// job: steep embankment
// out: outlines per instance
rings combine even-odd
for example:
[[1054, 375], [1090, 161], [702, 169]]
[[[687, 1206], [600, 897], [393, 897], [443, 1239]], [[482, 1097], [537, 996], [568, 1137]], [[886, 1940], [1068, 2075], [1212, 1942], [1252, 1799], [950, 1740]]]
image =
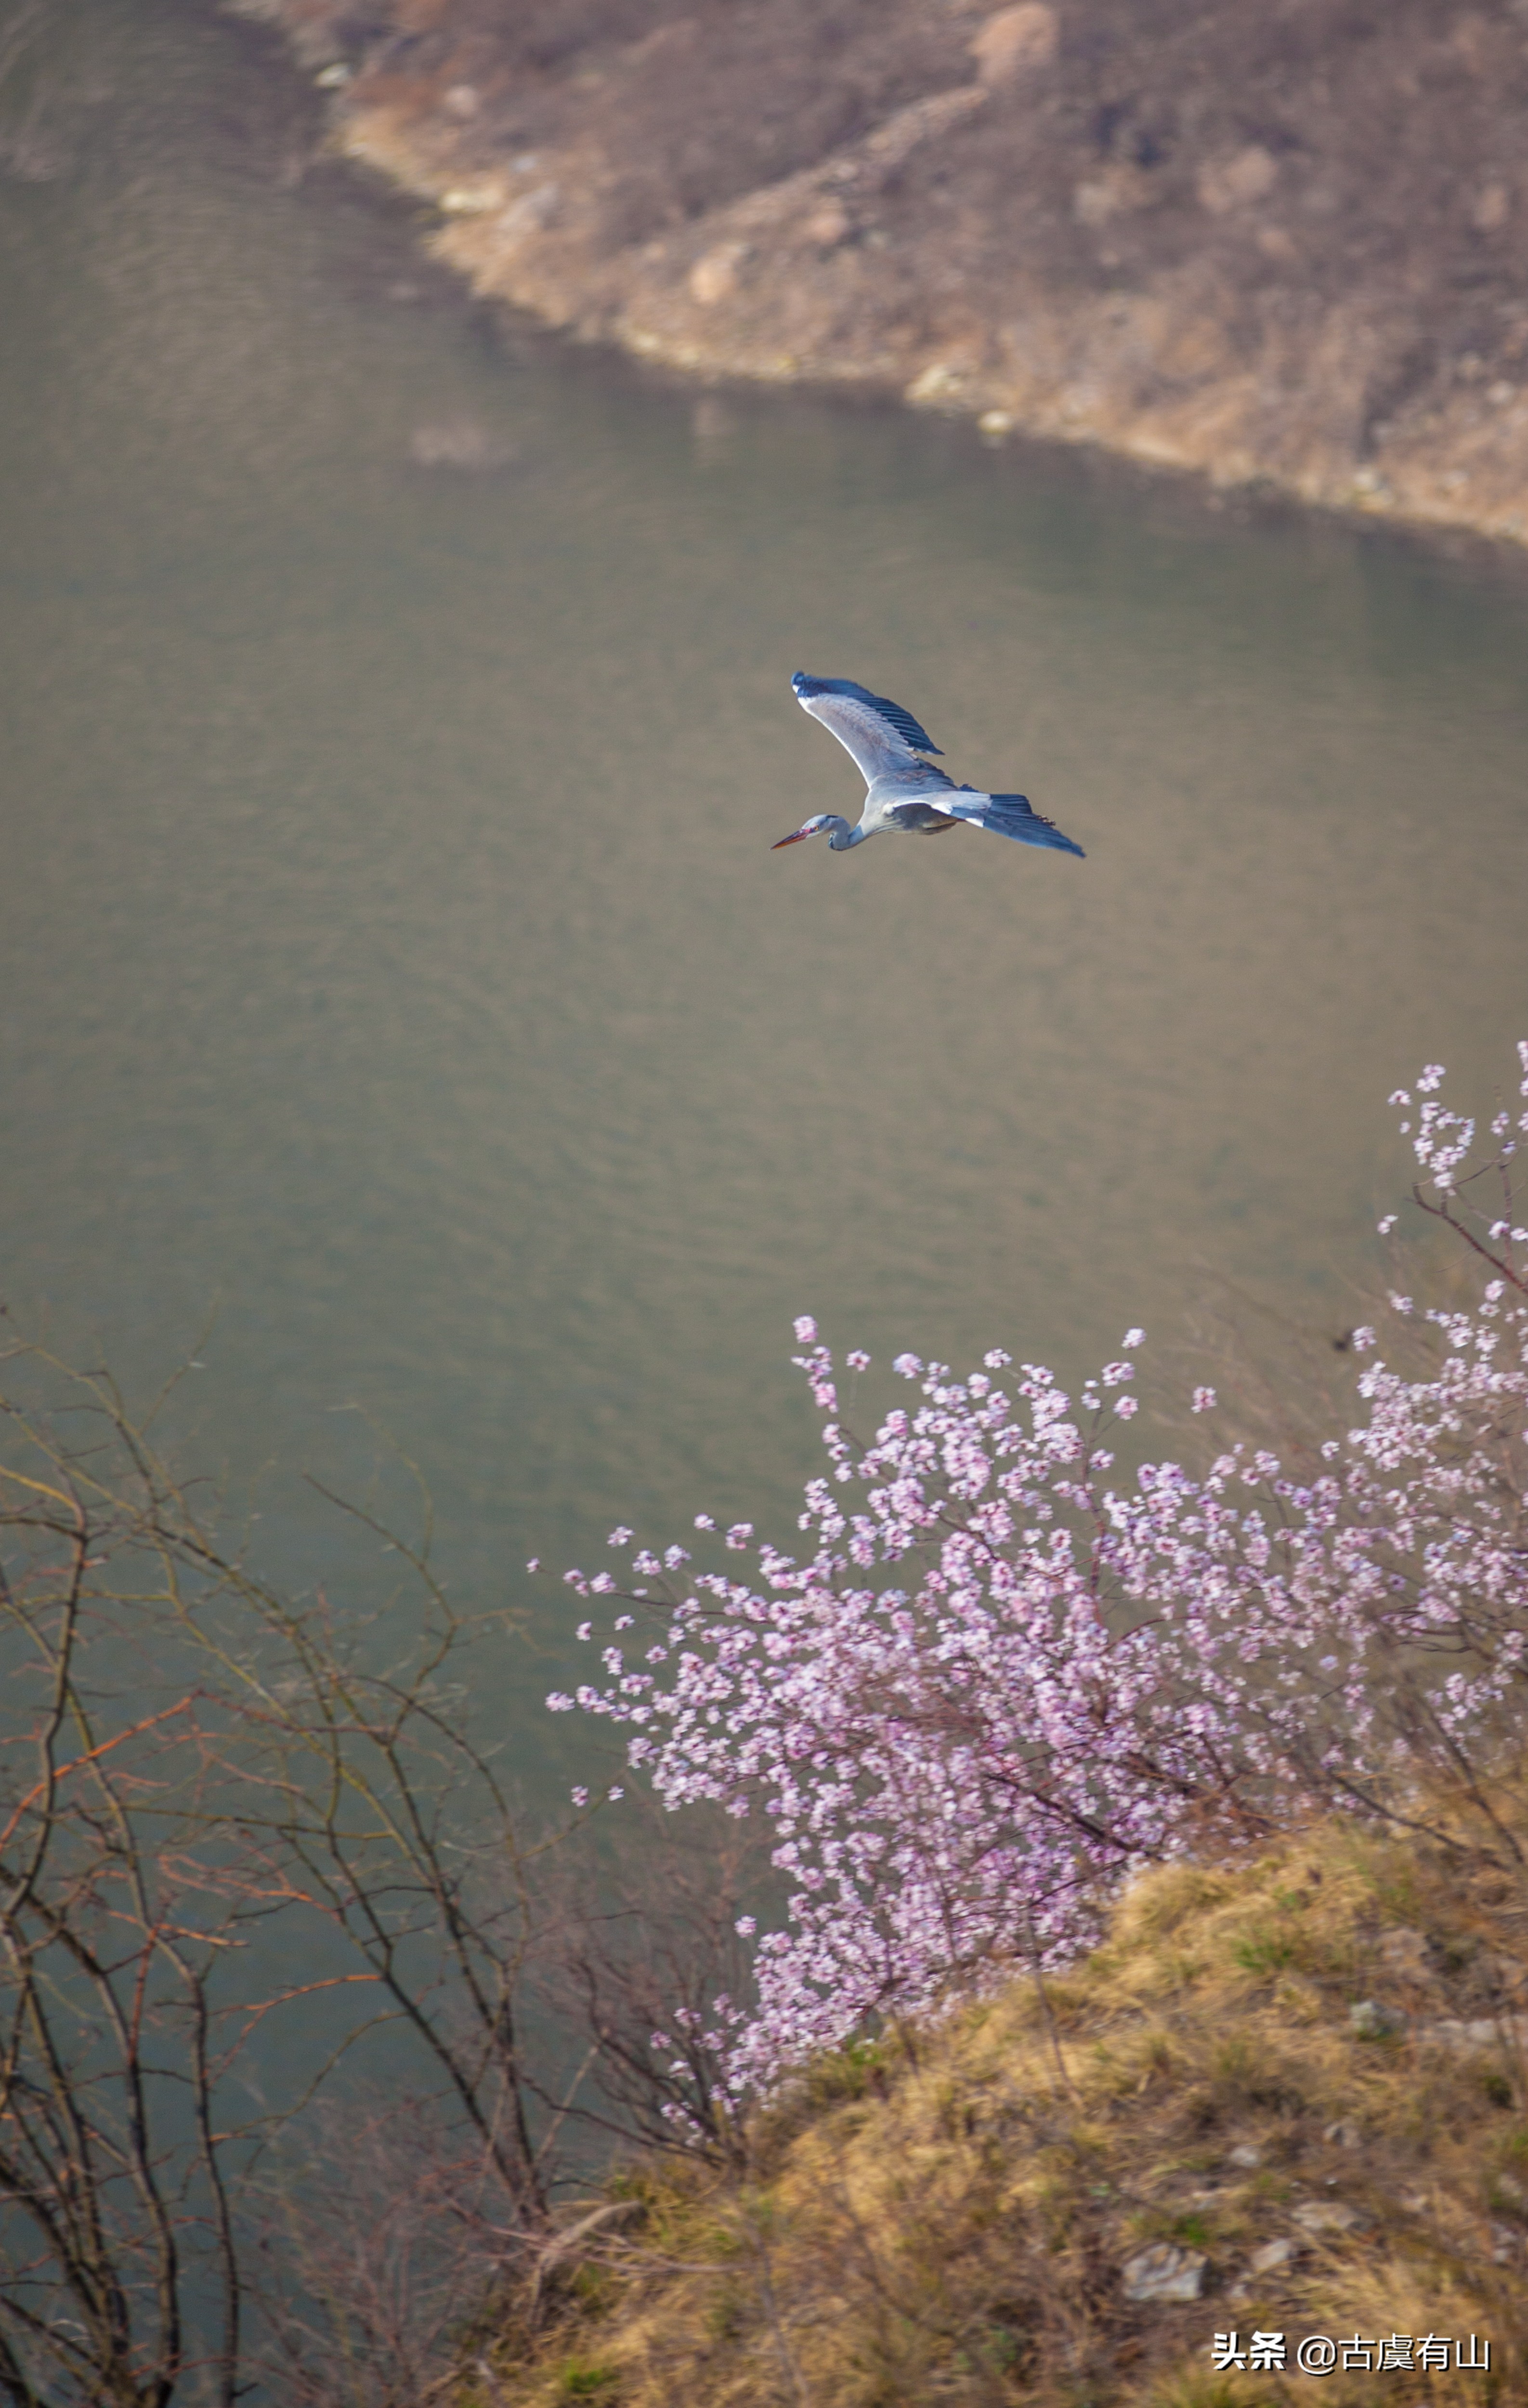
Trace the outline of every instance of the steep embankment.
[[979, 415], [993, 437], [1012, 428], [1100, 444], [1235, 483], [1265, 480], [1311, 501], [1528, 538], [1528, 0], [1030, 0], [994, 12], [956, 0], [238, 0], [249, 12], [278, 21], [333, 90], [336, 143], [439, 207], [438, 250], [483, 293], [695, 374], [853, 383]]
[[[1491, 1856], [1332, 1820], [1231, 1870], [1181, 1866], [1149, 1874], [1126, 1895], [1107, 1946], [1040, 1993], [1026, 1980], [908, 2045], [825, 2062], [768, 2134], [750, 2179], [641, 2168], [616, 2181], [602, 2210], [575, 2208], [538, 2280], [474, 2351], [458, 2408], [539, 2408], [587, 2397], [621, 2408], [873, 2408], [873, 2403], [1088, 2401], [1100, 2408], [1292, 2408], [1314, 2389], [1295, 2362], [1301, 2342], [1324, 2335], [1338, 2361], [1320, 2388], [1335, 2408], [1422, 2401], [1440, 2408], [1506, 2408], [1528, 2400], [1522, 2315], [1528, 2262], [1528, 1887], [1507, 1823], [1528, 1835], [1522, 1798], [1496, 1794], [1497, 1829], [1478, 1815], [1454, 1829], [1489, 1841]], [[1213, 2372], [1213, 2336], [1282, 2335], [1286, 2368]]]

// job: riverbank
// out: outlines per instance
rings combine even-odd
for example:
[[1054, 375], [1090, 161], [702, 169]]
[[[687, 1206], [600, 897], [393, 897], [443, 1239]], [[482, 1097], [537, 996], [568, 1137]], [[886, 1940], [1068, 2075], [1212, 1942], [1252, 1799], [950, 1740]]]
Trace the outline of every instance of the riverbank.
[[1521, 2117], [1528, 1977], [1519, 1845], [1523, 1802], [1516, 1785], [1496, 1791], [1498, 1861], [1469, 1815], [1441, 1825], [1462, 1845], [1333, 1817], [1237, 1866], [1178, 1865], [1149, 1873], [1124, 1896], [1107, 1945], [1039, 1990], [1026, 1978], [917, 2038], [820, 2062], [760, 2143], [747, 2178], [668, 2162], [627, 2169], [599, 2205], [571, 2206], [539, 2269], [476, 2344], [458, 2408], [549, 2408], [582, 2397], [635, 2408], [740, 2408], [1092, 2400], [1103, 2408], [1275, 2408], [1307, 2399], [1314, 2372], [1340, 2408], [1405, 2397], [1446, 2408], [1528, 2400], [1519, 2313], [1528, 2239], [1528, 2133]]
[[1232, 487], [1265, 486], [1317, 505], [1528, 542], [1528, 5], [1511, 0], [1460, 10], [1411, 0], [1372, 13], [1348, 0], [1294, 0], [1274, 12], [1209, 0], [1185, 10], [1125, 0], [1031, 0], [992, 12], [950, 0], [770, 0], [742, 10], [718, 0], [536, 0], [510, 15], [472, 0], [241, 0], [246, 12], [278, 22], [332, 96], [333, 143], [438, 210], [431, 246], [480, 294], [695, 377], [846, 385], [975, 417], [993, 441], [1017, 433], [1092, 444]]

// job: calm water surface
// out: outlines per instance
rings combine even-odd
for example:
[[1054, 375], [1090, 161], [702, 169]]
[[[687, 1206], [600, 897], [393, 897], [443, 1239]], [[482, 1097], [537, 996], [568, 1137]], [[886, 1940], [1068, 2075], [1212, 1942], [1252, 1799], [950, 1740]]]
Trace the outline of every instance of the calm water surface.
[[[337, 1538], [295, 1475], [364, 1480], [383, 1425], [429, 1477], [458, 1594], [532, 1609], [540, 1647], [509, 1652], [495, 1675], [534, 1778], [580, 1741], [538, 1706], [565, 1656], [564, 1591], [537, 1598], [523, 1559], [589, 1560], [617, 1518], [666, 1537], [702, 1507], [781, 1528], [812, 1459], [813, 1418], [786, 1369], [793, 1315], [813, 1310], [836, 1341], [964, 1359], [997, 1340], [1076, 1373], [1137, 1321], [1169, 1341], [1225, 1283], [1311, 1328], [1340, 1329], [1402, 1172], [1383, 1096], [1428, 1057], [1486, 1088], [1528, 1025], [1522, 898], [1528, 892], [1528, 581], [1333, 526], [1241, 526], [1191, 497], [1052, 455], [987, 452], [968, 429], [798, 398], [678, 394], [479, 315], [420, 265], [411, 216], [313, 159], [319, 107], [262, 38], [179, 0], [67, 0], [0, 102], [12, 138], [0, 191], [4, 1035], [1, 1290], [19, 1319], [143, 1388], [181, 1353], [198, 1352], [179, 1442], [257, 1491], [268, 1569], [295, 1584], [330, 1572]], [[1089, 850], [1086, 864], [965, 836], [839, 857], [768, 847], [811, 809], [859, 810], [852, 766], [791, 700], [794, 667], [864, 679], [921, 714], [960, 778], [1025, 790]]]

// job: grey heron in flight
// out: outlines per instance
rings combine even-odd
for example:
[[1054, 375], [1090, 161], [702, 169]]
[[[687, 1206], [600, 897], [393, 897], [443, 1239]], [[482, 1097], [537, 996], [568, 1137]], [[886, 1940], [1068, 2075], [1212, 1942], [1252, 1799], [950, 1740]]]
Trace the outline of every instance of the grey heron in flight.
[[801, 707], [826, 726], [852, 756], [869, 789], [857, 826], [837, 813], [817, 814], [771, 848], [778, 849], [828, 832], [831, 851], [847, 850], [881, 832], [936, 834], [967, 823], [1027, 844], [1082, 855], [1082, 849], [1037, 812], [1021, 794], [987, 794], [955, 782], [923, 755], [940, 752], [907, 710], [851, 681], [813, 677], [797, 671], [791, 681]]

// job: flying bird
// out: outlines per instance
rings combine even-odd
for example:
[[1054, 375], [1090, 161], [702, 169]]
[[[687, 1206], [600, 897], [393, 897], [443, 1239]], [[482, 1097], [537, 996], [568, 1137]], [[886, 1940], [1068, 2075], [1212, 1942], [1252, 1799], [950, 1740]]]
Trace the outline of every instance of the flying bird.
[[848, 850], [882, 832], [939, 834], [964, 823], [1033, 845], [1082, 856], [1082, 849], [1037, 812], [1021, 794], [987, 794], [955, 782], [925, 756], [940, 752], [915, 718], [902, 707], [851, 681], [813, 677], [797, 671], [791, 681], [801, 707], [826, 726], [855, 760], [869, 791], [857, 826], [837, 813], [817, 814], [771, 848], [776, 850], [827, 832], [832, 851]]

